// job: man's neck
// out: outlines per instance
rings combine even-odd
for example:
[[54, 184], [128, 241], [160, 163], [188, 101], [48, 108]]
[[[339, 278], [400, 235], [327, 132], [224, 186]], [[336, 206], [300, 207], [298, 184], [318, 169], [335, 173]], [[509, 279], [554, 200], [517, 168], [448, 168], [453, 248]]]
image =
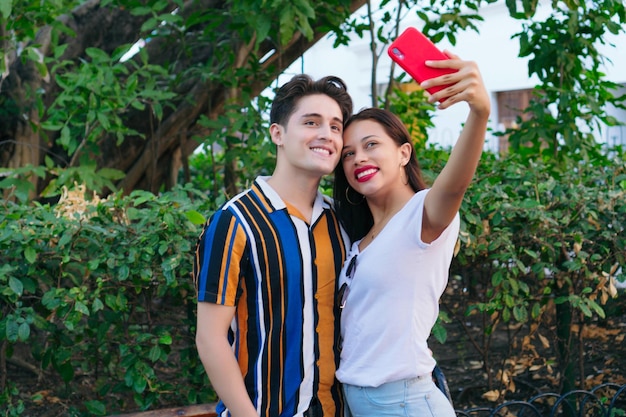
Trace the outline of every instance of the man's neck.
[[320, 180], [313, 177], [302, 177], [288, 178], [284, 175], [280, 175], [275, 172], [267, 181], [267, 182], [276, 192], [284, 202], [294, 206], [309, 222], [311, 218], [314, 202], [317, 195]]

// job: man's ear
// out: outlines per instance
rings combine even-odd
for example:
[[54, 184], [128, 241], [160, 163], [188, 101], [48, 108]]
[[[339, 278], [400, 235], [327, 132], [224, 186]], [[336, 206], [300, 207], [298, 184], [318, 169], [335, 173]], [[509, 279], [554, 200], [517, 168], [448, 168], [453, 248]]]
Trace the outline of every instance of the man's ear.
[[281, 125], [277, 123], [272, 123], [274, 124], [271, 124], [269, 129], [272, 142], [278, 146], [282, 146], [283, 144], [283, 137], [284, 129]]

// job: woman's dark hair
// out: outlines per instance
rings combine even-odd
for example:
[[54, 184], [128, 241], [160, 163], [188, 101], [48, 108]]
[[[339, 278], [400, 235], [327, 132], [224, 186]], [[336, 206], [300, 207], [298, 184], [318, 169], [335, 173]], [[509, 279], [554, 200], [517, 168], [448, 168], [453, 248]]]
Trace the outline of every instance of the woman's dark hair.
[[344, 125], [352, 114], [353, 108], [352, 100], [350, 96], [347, 92], [347, 88], [343, 80], [334, 76], [328, 76], [315, 81], [309, 76], [305, 74], [300, 74], [294, 76], [291, 80], [279, 88], [274, 98], [270, 113], [270, 123], [276, 123], [285, 126], [289, 118], [294, 112], [299, 100], [304, 97], [315, 94], [321, 94], [326, 95], [335, 100], [339, 106], [342, 113]]
[[[333, 196], [336, 211], [340, 220], [352, 242], [362, 238], [373, 227], [373, 218], [364, 196], [360, 194], [349, 185], [344, 171], [342, 162], [340, 162], [335, 169]], [[399, 118], [387, 110], [376, 108], [367, 108], [350, 117], [345, 124], [344, 131], [353, 123], [358, 121], [371, 120], [381, 125], [389, 137], [399, 146], [405, 143], [411, 144], [411, 154], [408, 162], [405, 166], [405, 171], [408, 179], [408, 183], [415, 192], [428, 188], [424, 182], [408, 130]]]

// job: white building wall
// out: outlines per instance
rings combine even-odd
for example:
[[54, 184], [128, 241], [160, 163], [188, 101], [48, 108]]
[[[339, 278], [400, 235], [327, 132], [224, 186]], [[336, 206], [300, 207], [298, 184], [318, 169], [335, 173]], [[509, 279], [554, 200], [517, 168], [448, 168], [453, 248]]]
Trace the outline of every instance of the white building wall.
[[[510, 17], [503, 1], [481, 8], [480, 13], [484, 21], [478, 22], [479, 32], [470, 31], [458, 34], [456, 45], [452, 46], [445, 39], [438, 44], [439, 49], [447, 49], [464, 59], [476, 61], [479, 66], [486, 86], [492, 97], [492, 119], [489, 128], [497, 131], [497, 104], [494, 97], [497, 92], [530, 88], [536, 85], [539, 80], [528, 77], [527, 58], [518, 58], [519, 40], [510, 38], [522, 30], [522, 23]], [[327, 75], [336, 75], [345, 81], [355, 104], [355, 112], [364, 107], [371, 107], [371, 74], [372, 64], [368, 33], [362, 40], [353, 34], [349, 47], [343, 46], [333, 50], [333, 39], [327, 37], [321, 40], [284, 72], [276, 83], [280, 86], [295, 74], [306, 73], [317, 79]], [[434, 119], [435, 127], [429, 131], [429, 142], [451, 147], [456, 139], [467, 114], [467, 105], [462, 103], [445, 110], [436, 110]], [[607, 37], [607, 41], [619, 47], [607, 45], [599, 47], [606, 55], [608, 66], [604, 69], [609, 80], [626, 85], [626, 54], [623, 50], [626, 40], [626, 34], [619, 37], [613, 36]], [[391, 60], [384, 49], [379, 62], [377, 83], [388, 84]], [[607, 137], [626, 134], [626, 129], [612, 128], [599, 133], [599, 140], [606, 141]], [[419, 28], [419, 22], [412, 12], [402, 23], [402, 29], [408, 26], [415, 26]], [[539, 8], [536, 19], [542, 21], [550, 10], [550, 4]], [[488, 133], [486, 148], [497, 149], [497, 139]], [[613, 109], [612, 113], [621, 120], [626, 121], [626, 112]], [[356, 14], [365, 15], [365, 9], [360, 9]], [[396, 77], [402, 70], [396, 67]]]

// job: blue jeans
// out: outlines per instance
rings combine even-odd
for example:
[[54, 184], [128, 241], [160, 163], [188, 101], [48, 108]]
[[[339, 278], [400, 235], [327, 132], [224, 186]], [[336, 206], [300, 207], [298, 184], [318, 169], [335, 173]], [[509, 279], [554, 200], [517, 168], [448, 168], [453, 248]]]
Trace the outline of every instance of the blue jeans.
[[387, 383], [375, 388], [343, 384], [343, 389], [347, 405], [346, 417], [367, 417], [378, 416], [415, 417], [429, 416], [436, 417], [455, 417], [456, 414], [451, 404], [446, 397], [433, 382], [431, 376], [427, 375], [415, 378]]

